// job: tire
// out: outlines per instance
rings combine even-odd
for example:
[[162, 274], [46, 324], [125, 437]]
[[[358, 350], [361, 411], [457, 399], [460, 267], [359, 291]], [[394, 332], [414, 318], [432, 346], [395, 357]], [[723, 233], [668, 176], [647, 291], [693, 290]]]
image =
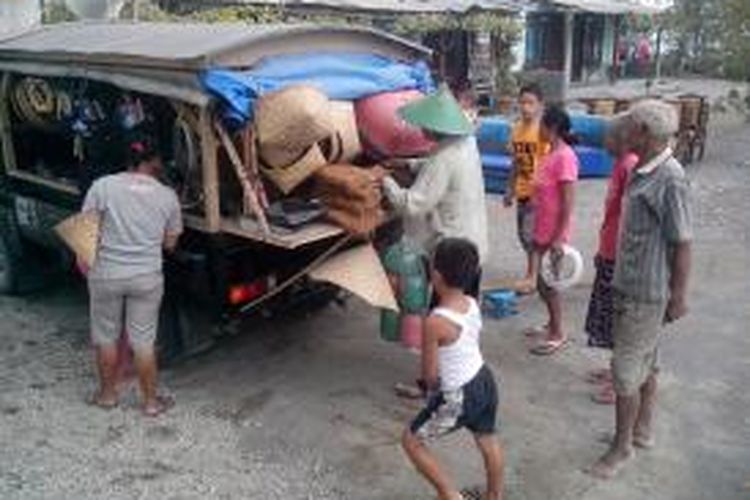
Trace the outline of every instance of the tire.
[[6, 210], [0, 209], [0, 294], [15, 294], [19, 292], [19, 286], [23, 253], [20, 239], [15, 221], [10, 213]]

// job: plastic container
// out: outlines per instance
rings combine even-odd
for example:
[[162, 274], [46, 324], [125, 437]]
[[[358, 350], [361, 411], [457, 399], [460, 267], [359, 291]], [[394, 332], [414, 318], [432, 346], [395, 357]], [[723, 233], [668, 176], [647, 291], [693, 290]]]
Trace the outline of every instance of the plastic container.
[[421, 350], [424, 320], [422, 316], [417, 314], [408, 314], [401, 317], [401, 341], [404, 346], [410, 349]]
[[399, 313], [389, 310], [381, 309], [380, 326], [380, 335], [382, 340], [389, 342], [397, 342], [401, 340], [401, 319]]
[[423, 273], [420, 274], [403, 276], [400, 280], [400, 291], [399, 296], [400, 300], [400, 304], [404, 311], [408, 313], [422, 313], [426, 311], [428, 307], [429, 293], [427, 282]]
[[507, 289], [501, 289], [484, 292], [483, 296], [483, 309], [486, 315], [495, 319], [499, 319], [518, 314], [518, 299], [515, 291]]

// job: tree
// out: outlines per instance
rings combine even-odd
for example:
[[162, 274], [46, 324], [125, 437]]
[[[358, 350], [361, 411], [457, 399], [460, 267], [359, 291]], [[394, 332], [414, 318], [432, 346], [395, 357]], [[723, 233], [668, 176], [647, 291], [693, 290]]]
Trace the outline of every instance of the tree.
[[701, 73], [744, 79], [750, 78], [750, 66], [746, 65], [750, 57], [750, 2], [746, 0], [677, 0], [674, 8], [667, 12], [664, 21], [671, 39], [675, 40], [680, 69]]
[[724, 11], [724, 24], [726, 28], [723, 35], [723, 46], [725, 50], [725, 74], [730, 77], [750, 81], [750, 68], [748, 64], [750, 60], [750, 3], [746, 0], [725, 0]]

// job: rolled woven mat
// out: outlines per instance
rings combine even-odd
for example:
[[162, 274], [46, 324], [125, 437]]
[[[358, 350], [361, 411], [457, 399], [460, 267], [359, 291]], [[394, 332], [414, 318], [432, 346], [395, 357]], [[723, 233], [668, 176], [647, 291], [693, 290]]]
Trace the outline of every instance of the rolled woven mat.
[[347, 211], [335, 209], [329, 209], [326, 214], [327, 217], [331, 222], [347, 231], [348, 233], [356, 235], [364, 235], [372, 232], [379, 227], [385, 219], [385, 212], [381, 209], [367, 211], [362, 214], [353, 214]]
[[380, 178], [384, 175], [385, 170], [379, 167], [366, 168], [345, 164], [338, 164], [336, 165], [328, 165], [320, 169], [316, 172], [315, 177], [318, 183], [334, 189], [339, 189], [343, 191], [352, 191], [357, 192], [363, 189], [367, 189]]
[[382, 196], [378, 193], [372, 193], [374, 194], [365, 200], [352, 198], [344, 196], [318, 196], [325, 207], [332, 209], [337, 209], [357, 214], [378, 209], [382, 204]]

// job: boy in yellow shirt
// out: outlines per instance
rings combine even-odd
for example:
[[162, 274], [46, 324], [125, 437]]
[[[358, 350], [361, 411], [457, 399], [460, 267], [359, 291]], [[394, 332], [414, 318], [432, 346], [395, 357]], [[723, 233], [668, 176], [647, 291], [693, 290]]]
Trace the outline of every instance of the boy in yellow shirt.
[[534, 213], [532, 202], [534, 176], [543, 156], [548, 152], [549, 145], [542, 140], [539, 133], [539, 127], [544, 105], [543, 94], [539, 86], [534, 84], [530, 84], [521, 88], [519, 95], [520, 119], [513, 125], [510, 148], [513, 158], [513, 164], [504, 201], [506, 207], [511, 207], [516, 201], [517, 211], [517, 228], [519, 240], [527, 256], [527, 268], [525, 278], [516, 284], [516, 288], [519, 293], [532, 293], [536, 287], [538, 266], [534, 257], [533, 241]]

